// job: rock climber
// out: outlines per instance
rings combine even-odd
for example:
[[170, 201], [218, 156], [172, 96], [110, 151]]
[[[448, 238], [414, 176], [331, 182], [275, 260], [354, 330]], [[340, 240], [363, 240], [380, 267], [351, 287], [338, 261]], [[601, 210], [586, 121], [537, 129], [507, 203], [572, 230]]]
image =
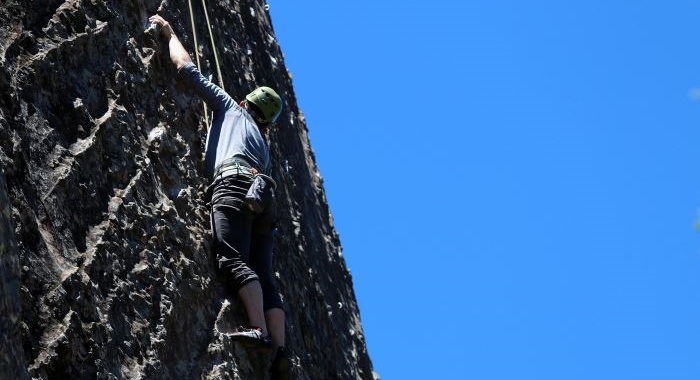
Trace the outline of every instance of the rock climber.
[[246, 310], [249, 326], [239, 328], [226, 334], [236, 340], [274, 349], [275, 354], [271, 368], [271, 379], [286, 378], [289, 370], [289, 361], [285, 348], [285, 315], [281, 298], [274, 284], [272, 274], [272, 256], [273, 234], [275, 220], [274, 199], [270, 189], [275, 184], [269, 176], [271, 169], [269, 147], [264, 137], [268, 129], [280, 115], [283, 105], [282, 98], [270, 87], [259, 87], [250, 93], [238, 104], [221, 88], [210, 81], [200, 73], [168, 22], [157, 14], [148, 19], [153, 24], [160, 26], [162, 36], [168, 40], [170, 59], [177, 69], [177, 78], [194, 91], [213, 111], [213, 119], [208, 132], [204, 161], [205, 172], [211, 181], [211, 224], [214, 250], [218, 267], [231, 287], [236, 290]]

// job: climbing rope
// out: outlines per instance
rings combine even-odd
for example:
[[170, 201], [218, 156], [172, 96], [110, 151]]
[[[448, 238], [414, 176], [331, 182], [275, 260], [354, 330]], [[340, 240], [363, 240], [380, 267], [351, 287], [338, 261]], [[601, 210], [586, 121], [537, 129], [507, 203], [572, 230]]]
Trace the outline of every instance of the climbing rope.
[[206, 1], [202, 0], [202, 4], [204, 11], [208, 29], [215, 62], [220, 87], [225, 91], [224, 83], [223, 80], [220, 68], [217, 51], [212, 30], [210, 22], [208, 15], [208, 8], [206, 5]]
[[[206, 20], [208, 30], [216, 68], [219, 85], [225, 92], [225, 88], [219, 62], [218, 55], [210, 22], [208, 15], [208, 8], [205, 0], [201, 0]], [[199, 59], [198, 44], [195, 26], [195, 22], [192, 4], [192, 0], [188, 0], [188, 4], [190, 15], [191, 25], [195, 49], [195, 55], [198, 69], [199, 67], [200, 71], [202, 67]], [[206, 103], [203, 103], [204, 114], [207, 127], [208, 129], [210, 125]]]
[[[195, 52], [195, 56], [198, 68], [201, 69], [201, 66], [199, 57], [197, 37], [196, 33], [194, 16], [193, 11], [192, 5], [192, 1], [188, 0], [189, 11], [190, 15], [191, 23], [191, 27], [193, 36]], [[208, 112], [207, 108], [206, 103], [202, 102], [203, 106], [205, 121], [208, 130], [210, 124], [209, 123]]]

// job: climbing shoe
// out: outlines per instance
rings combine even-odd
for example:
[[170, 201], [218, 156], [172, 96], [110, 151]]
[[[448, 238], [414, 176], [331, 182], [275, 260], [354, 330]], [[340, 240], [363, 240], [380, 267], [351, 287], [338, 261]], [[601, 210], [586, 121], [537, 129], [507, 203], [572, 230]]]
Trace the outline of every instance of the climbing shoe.
[[232, 339], [240, 342], [246, 345], [261, 348], [271, 348], [271, 340], [270, 336], [263, 336], [262, 328], [256, 327], [238, 327], [232, 332], [225, 334]]
[[280, 346], [277, 350], [270, 369], [270, 380], [288, 380], [290, 371], [291, 363], [285, 348]]

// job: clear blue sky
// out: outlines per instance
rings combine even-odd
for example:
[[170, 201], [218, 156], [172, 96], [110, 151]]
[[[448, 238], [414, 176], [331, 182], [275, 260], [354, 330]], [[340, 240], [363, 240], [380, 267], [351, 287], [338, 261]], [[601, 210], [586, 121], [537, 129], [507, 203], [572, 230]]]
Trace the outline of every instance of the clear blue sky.
[[311, 138], [356, 291], [370, 355], [381, 379], [700, 380], [700, 234], [693, 226], [700, 218], [700, 66], [700, 4], [696, 1], [412, 1], [408, 0], [304, 1], [269, 0], [276, 34], [284, 51], [301, 110], [306, 115]]

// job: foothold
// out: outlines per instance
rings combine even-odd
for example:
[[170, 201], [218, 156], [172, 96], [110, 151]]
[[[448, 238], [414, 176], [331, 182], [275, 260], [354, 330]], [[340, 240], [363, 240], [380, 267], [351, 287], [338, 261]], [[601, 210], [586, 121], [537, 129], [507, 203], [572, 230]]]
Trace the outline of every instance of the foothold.
[[270, 7], [269, 4], [265, 4], [264, 7], [265, 10], [268, 11], [269, 11]]

